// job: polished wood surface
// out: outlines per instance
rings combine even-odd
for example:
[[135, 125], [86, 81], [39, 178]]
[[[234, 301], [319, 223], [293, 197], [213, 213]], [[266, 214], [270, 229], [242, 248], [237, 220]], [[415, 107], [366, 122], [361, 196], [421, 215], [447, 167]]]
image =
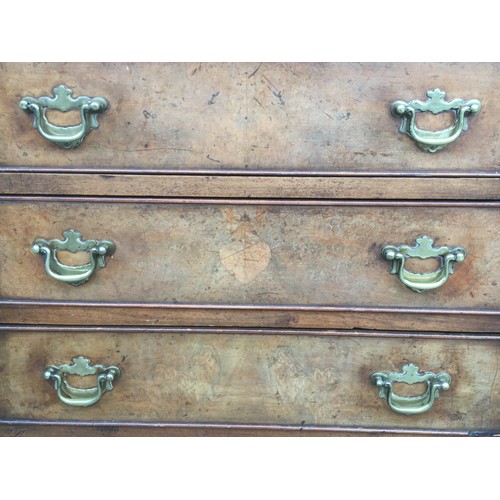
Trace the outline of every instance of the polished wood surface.
[[281, 426], [275, 425], [264, 426], [252, 425], [199, 425], [166, 424], [162, 422], [155, 422], [149, 423], [139, 422], [124, 424], [119, 423], [78, 421], [73, 422], [55, 421], [30, 421], [20, 420], [12, 422], [8, 421], [4, 424], [0, 423], [0, 437], [48, 437], [52, 438], [61, 437], [309, 437], [442, 437], [495, 436], [499, 434], [498, 430], [471, 431], [423, 429], [397, 429], [346, 427]]
[[457, 178], [453, 177], [389, 176], [370, 177], [360, 176], [324, 176], [320, 175], [298, 176], [290, 175], [284, 176], [200, 175], [143, 175], [136, 173], [110, 173], [94, 174], [84, 171], [74, 175], [62, 170], [37, 173], [0, 168], [0, 192], [6, 195], [35, 195], [56, 196], [62, 194], [70, 196], [96, 196], [173, 197], [239, 198], [332, 199], [441, 200], [500, 200], [500, 176], [490, 176]]
[[[500, 154], [495, 146], [499, 131], [500, 103], [497, 98], [500, 64], [494, 63], [249, 63], [5, 63], [0, 66], [0, 130], [0, 166], [18, 166], [79, 168], [127, 168], [168, 170], [259, 171], [301, 170], [347, 172], [498, 172]], [[470, 119], [469, 129], [454, 143], [437, 154], [423, 153], [411, 139], [399, 132], [400, 120], [390, 114], [389, 105], [396, 100], [426, 99], [426, 92], [437, 87], [446, 92], [447, 98], [480, 99], [483, 108], [479, 115]], [[100, 120], [100, 127], [89, 134], [76, 150], [61, 150], [43, 138], [32, 126], [33, 118], [18, 107], [19, 101], [25, 96], [50, 95], [53, 87], [62, 83], [74, 90], [74, 95], [102, 96], [110, 101], [110, 109]], [[420, 126], [431, 129], [441, 129], [450, 125], [438, 115]], [[51, 118], [55, 123], [63, 122], [56, 116]]]
[[[215, 203], [190, 200], [97, 202], [67, 199], [63, 201], [6, 201], [0, 204], [0, 251], [4, 259], [0, 287], [2, 298], [38, 300], [183, 304], [273, 305], [299, 306], [453, 308], [500, 310], [497, 285], [500, 281], [500, 272], [495, 232], [500, 222], [498, 204], [461, 205], [443, 204], [402, 206], [398, 204], [346, 204], [333, 202], [324, 204], [265, 201], [257, 205], [233, 201]], [[455, 273], [438, 289], [418, 294], [404, 286], [396, 276], [390, 273], [391, 264], [380, 256], [384, 245], [415, 244], [415, 238], [423, 234], [435, 238], [435, 245], [464, 246], [468, 254], [464, 262], [455, 264]], [[116, 250], [105, 268], [97, 270], [89, 282], [77, 288], [57, 281], [46, 275], [42, 257], [31, 253], [31, 244], [36, 238], [59, 239], [66, 229], [78, 229], [85, 239], [106, 239], [115, 242]], [[435, 260], [415, 262], [414, 272], [428, 272], [437, 266]], [[88, 260], [84, 252], [76, 257]], [[67, 254], [64, 262], [72, 264]]]
[[224, 327], [283, 328], [325, 328], [346, 329], [359, 328], [383, 330], [389, 328], [393, 330], [404, 329], [412, 331], [422, 329], [440, 332], [480, 332], [499, 333], [500, 311], [470, 311], [461, 309], [441, 310], [418, 308], [362, 308], [303, 307], [267, 306], [199, 305], [128, 303], [114, 304], [95, 302], [9, 300], [0, 300], [0, 308], [3, 321], [14, 324], [65, 325], [71, 326], [80, 325], [129, 325], [202, 327], [213, 325]]
[[[500, 431], [498, 366], [500, 341], [499, 263], [500, 155], [497, 146], [500, 129], [499, 63], [0, 63], [0, 436], [458, 436], [497, 435]], [[427, 154], [399, 130], [401, 120], [391, 115], [389, 105], [396, 100], [426, 99], [426, 91], [439, 87], [448, 98], [480, 99], [483, 110], [469, 120], [469, 129], [439, 153]], [[46, 140], [33, 127], [33, 117], [19, 108], [21, 97], [49, 95], [54, 86], [64, 83], [77, 95], [104, 96], [112, 106], [78, 148], [64, 151]], [[435, 239], [435, 245], [464, 246], [468, 255], [442, 287], [419, 295], [404, 286], [381, 255], [383, 245], [412, 244], [422, 234]], [[69, 228], [79, 230], [85, 239], [110, 239], [117, 250], [87, 283], [76, 288], [47, 277], [41, 257], [30, 252], [34, 238], [57, 239]], [[393, 413], [369, 379], [374, 371], [400, 371], [404, 363], [415, 363], [424, 371], [446, 371], [452, 376], [451, 390], [443, 392], [429, 412], [410, 417]], [[94, 363], [117, 364], [123, 371], [114, 388], [90, 408], [70, 408], [59, 401], [52, 386], [42, 378], [45, 365], [70, 362], [77, 355], [89, 356]], [[451, 114], [419, 114], [418, 125], [427, 130], [443, 129], [454, 123]], [[78, 112], [48, 112], [50, 121], [63, 126], [80, 122]], [[88, 261], [88, 255], [60, 253], [61, 261], [73, 265]], [[438, 262], [412, 260], [413, 272], [431, 272]], [[402, 395], [417, 394], [402, 386]]]
[[[0, 385], [2, 419], [14, 419], [120, 421], [161, 421], [175, 423], [282, 424], [300, 426], [357, 426], [375, 428], [410, 428], [452, 430], [486, 430], [500, 427], [499, 397], [500, 393], [496, 372], [499, 356], [498, 340], [412, 339], [385, 337], [367, 337], [296, 335], [232, 335], [189, 332], [175, 334], [147, 332], [143, 334], [107, 332], [97, 333], [70, 333], [43, 331], [17, 331], [1, 335], [0, 361], [3, 375]], [[411, 417], [394, 413], [378, 395], [378, 390], [370, 381], [371, 373], [381, 371], [399, 371], [404, 363], [415, 363], [424, 371], [445, 371], [453, 377], [450, 390], [442, 393], [429, 412]], [[96, 405], [86, 408], [69, 407], [59, 401], [53, 388], [42, 376], [46, 365], [70, 362], [75, 355], [85, 355], [95, 363], [118, 365], [122, 371], [111, 392], [105, 393]]]

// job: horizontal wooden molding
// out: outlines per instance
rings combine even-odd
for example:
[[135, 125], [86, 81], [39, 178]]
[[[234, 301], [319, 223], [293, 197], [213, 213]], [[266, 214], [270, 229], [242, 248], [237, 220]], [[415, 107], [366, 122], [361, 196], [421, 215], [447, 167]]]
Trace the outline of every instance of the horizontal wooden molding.
[[[9, 426], [68, 427], [72, 428], [83, 427], [97, 428], [102, 427], [114, 427], [120, 429], [140, 428], [145, 429], [160, 429], [209, 430], [222, 432], [226, 431], [239, 432], [265, 432], [270, 434], [283, 432], [294, 433], [306, 433], [312, 435], [319, 433], [353, 433], [361, 435], [379, 434], [377, 435], [391, 434], [408, 435], [467, 436], [477, 434], [473, 431], [424, 429], [412, 428], [379, 428], [335, 426], [291, 425], [268, 424], [208, 423], [161, 422], [118, 421], [39, 420], [11, 419], [13, 420], [0, 420], [0, 426]], [[480, 435], [489, 435], [496, 434], [500, 430], [491, 430], [490, 432], [480, 431]]]
[[282, 310], [291, 311], [332, 312], [372, 313], [423, 314], [482, 315], [493, 316], [500, 315], [500, 310], [474, 309], [430, 308], [388, 307], [336, 306], [320, 305], [282, 304], [233, 304], [193, 303], [165, 303], [143, 302], [106, 302], [39, 300], [18, 299], [0, 300], [0, 306], [52, 306], [56, 307], [121, 308], [168, 309], [200, 309], [223, 310], [261, 310], [278, 311]]
[[450, 332], [446, 333], [441, 333], [422, 331], [387, 331], [363, 330], [302, 329], [255, 328], [215, 327], [172, 327], [132, 326], [80, 326], [70, 325], [64, 326], [56, 325], [0, 324], [0, 333], [45, 332], [56, 333], [112, 333], [135, 334], [178, 334], [182, 335], [189, 334], [226, 335], [261, 335], [284, 336], [293, 335], [327, 337], [343, 337], [362, 338], [367, 337], [441, 340], [482, 341], [500, 341], [500, 334], [486, 334], [477, 333], [459, 334]]
[[172, 169], [168, 168], [105, 168], [97, 165], [91, 168], [67, 166], [63, 168], [46, 166], [0, 166], [0, 173], [53, 174], [82, 174], [118, 176], [123, 175], [154, 175], [159, 177], [184, 176], [194, 176], [201, 177], [206, 176], [227, 177], [231, 176], [286, 177], [352, 177], [363, 178], [378, 177], [395, 178], [399, 177], [408, 178], [500, 178], [500, 163], [498, 172], [493, 172], [479, 169], [474, 171], [459, 172], [446, 170], [424, 171], [406, 170], [386, 171], [382, 169], [369, 171], [347, 170], [337, 170], [333, 171], [312, 169], [291, 169], [267, 170], [228, 168], [222, 170], [202, 168], [201, 169], [185, 168]]
[[242, 305], [200, 304], [104, 303], [21, 300], [1, 300], [0, 313], [4, 324], [21, 324], [75, 326], [82, 324], [103, 327], [109, 326], [158, 327], [179, 327], [196, 328], [200, 327], [265, 329], [269, 328], [288, 329], [375, 330], [385, 332], [390, 324], [391, 330], [415, 331], [420, 329], [430, 332], [472, 333], [499, 334], [500, 310], [487, 310], [384, 308], [312, 306]]
[[496, 208], [500, 208], [500, 201], [467, 201], [453, 200], [449, 201], [393, 200], [345, 200], [289, 199], [250, 199], [228, 198], [189, 198], [181, 197], [177, 198], [161, 197], [157, 198], [125, 197], [64, 196], [43, 196], [1, 195], [0, 202], [22, 202], [65, 203], [122, 203], [155, 204], [207, 205], [245, 205], [256, 206], [260, 205], [289, 206], [324, 206], [328, 207], [341, 206], [368, 207], [419, 207]]
[[120, 174], [105, 172], [95, 173], [66, 171], [53, 173], [41, 172], [7, 172], [0, 169], [0, 192], [6, 195], [75, 196], [157, 198], [182, 197], [266, 199], [315, 199], [319, 200], [336, 199], [354, 200], [358, 199], [377, 200], [500, 200], [499, 176], [474, 176], [459, 178], [452, 176], [397, 176], [297, 175], [271, 175], [215, 174], [211, 172], [201, 175], [189, 173], [164, 175], [132, 172]]

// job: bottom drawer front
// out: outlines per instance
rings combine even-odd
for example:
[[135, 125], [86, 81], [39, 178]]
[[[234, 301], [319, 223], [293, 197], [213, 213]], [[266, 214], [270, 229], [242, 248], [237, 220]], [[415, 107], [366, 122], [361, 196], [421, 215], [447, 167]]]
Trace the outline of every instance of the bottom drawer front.
[[[150, 421], [200, 423], [235, 423], [447, 429], [491, 429], [500, 427], [500, 379], [497, 375], [500, 345], [498, 340], [426, 338], [419, 339], [388, 336], [288, 335], [209, 333], [57, 333], [40, 331], [5, 333], [0, 336], [0, 419]], [[387, 400], [379, 398], [379, 389], [370, 379], [375, 372], [400, 372], [405, 364], [415, 364], [423, 372], [446, 373], [452, 378], [449, 389], [443, 390], [427, 412], [416, 415], [404, 415], [391, 410]], [[47, 366], [68, 364], [78, 355], [89, 357], [92, 363], [119, 367], [119, 375], [114, 379], [111, 390], [104, 392], [96, 403], [86, 407], [72, 407], [59, 400], [52, 382], [43, 379]], [[403, 383], [397, 390], [406, 397], [405, 390], [414, 387]]]

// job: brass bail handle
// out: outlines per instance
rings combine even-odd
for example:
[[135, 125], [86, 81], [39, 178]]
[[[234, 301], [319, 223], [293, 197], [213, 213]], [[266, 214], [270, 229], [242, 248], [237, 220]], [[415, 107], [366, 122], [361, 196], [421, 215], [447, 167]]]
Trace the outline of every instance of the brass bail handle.
[[[113, 254], [115, 250], [115, 246], [113, 242], [105, 240], [100, 241], [94, 240], [81, 240], [82, 234], [74, 229], [70, 229], [63, 232], [64, 240], [52, 239], [54, 240], [36, 239], [32, 245], [32, 253], [44, 255], [45, 259], [45, 269], [48, 275], [56, 280], [77, 286], [87, 282], [92, 276], [96, 269], [106, 267], [105, 257]], [[57, 251], [67, 251], [74, 253], [81, 251], [86, 251], [89, 255], [89, 262], [85, 264], [73, 266], [66, 265], [60, 262], [57, 257]]]
[[[121, 373], [119, 368], [115, 366], [106, 366], [98, 364], [91, 366], [89, 358], [82, 356], [78, 356], [72, 359], [72, 364], [52, 365], [46, 367], [43, 375], [46, 380], [52, 383], [60, 401], [70, 406], [81, 407], [86, 407], [97, 403], [104, 393], [113, 390], [113, 384], [115, 379], [119, 377]], [[77, 375], [82, 377], [89, 376], [95, 376], [97, 384], [95, 387], [85, 388], [78, 388], [70, 385], [65, 377], [68, 375]]]
[[[380, 372], [371, 374], [371, 382], [379, 388], [379, 397], [387, 400], [389, 406], [394, 412], [406, 415], [414, 415], [423, 413], [431, 409], [434, 403], [439, 397], [441, 391], [445, 391], [450, 388], [451, 378], [449, 374], [445, 372], [437, 374], [431, 372], [421, 373], [416, 365], [410, 363], [403, 366], [401, 373], [391, 372], [386, 373]], [[427, 385], [427, 389], [423, 394], [416, 396], [401, 396], [395, 393], [393, 387], [393, 383], [403, 383], [410, 384], [423, 383]]]
[[[453, 273], [453, 264], [456, 262], [463, 262], [467, 254], [465, 249], [461, 246], [451, 247], [446, 246], [434, 247], [432, 239], [425, 235], [417, 238], [415, 246], [402, 245], [396, 246], [391, 245], [383, 247], [382, 252], [382, 256], [387, 260], [392, 262], [391, 274], [397, 274], [401, 282], [411, 289], [420, 293], [440, 287], [447, 281], [449, 276]], [[436, 271], [429, 273], [415, 273], [408, 271], [405, 267], [407, 260], [412, 258], [426, 259], [431, 258], [438, 258], [441, 263], [440, 267]]]
[[[477, 115], [481, 109], [481, 104], [479, 100], [475, 99], [466, 101], [462, 99], [454, 99], [450, 101], [444, 100], [446, 94], [436, 87], [436, 89], [427, 91], [428, 101], [413, 100], [408, 102], [400, 100], [393, 102], [390, 107], [391, 111], [394, 116], [402, 118], [400, 132], [404, 133], [411, 137], [423, 150], [433, 153], [440, 150], [457, 139], [462, 133], [468, 129], [468, 116]], [[446, 129], [438, 131], [429, 131], [418, 128], [415, 122], [416, 114], [420, 112], [428, 112], [435, 114], [452, 111], [455, 115], [455, 123], [450, 127]]]
[[[78, 147], [89, 132], [99, 127], [97, 119], [97, 114], [106, 112], [109, 107], [108, 101], [102, 97], [94, 97], [80, 96], [74, 99], [72, 96], [73, 91], [64, 85], [59, 85], [53, 89], [53, 95], [34, 98], [29, 96], [23, 97], [19, 104], [20, 108], [34, 114], [33, 123], [33, 127], [36, 128], [41, 135], [51, 142], [64, 149], [72, 149]], [[80, 114], [81, 124], [70, 126], [58, 126], [49, 122], [46, 115], [47, 110], [55, 110], [63, 112], [71, 110], [79, 110]]]

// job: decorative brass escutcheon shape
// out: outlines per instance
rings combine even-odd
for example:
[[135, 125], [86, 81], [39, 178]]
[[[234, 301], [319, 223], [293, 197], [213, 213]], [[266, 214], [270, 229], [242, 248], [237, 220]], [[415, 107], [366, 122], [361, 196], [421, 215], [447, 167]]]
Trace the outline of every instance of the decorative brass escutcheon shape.
[[[382, 250], [382, 256], [387, 260], [392, 262], [391, 274], [397, 274], [402, 283], [411, 289], [417, 292], [422, 292], [434, 289], [444, 284], [453, 272], [453, 264], [456, 262], [463, 262], [467, 254], [465, 249], [461, 246], [451, 247], [443, 246], [437, 247], [433, 247], [433, 240], [427, 236], [421, 236], [416, 239], [416, 245], [412, 247], [406, 245], [394, 246], [385, 246]], [[405, 269], [405, 262], [411, 258], [427, 259], [430, 258], [438, 258], [441, 262], [439, 269], [430, 273], [414, 273]]]
[[[408, 102], [402, 101], [397, 101], [393, 102], [390, 108], [393, 115], [402, 118], [400, 131], [408, 135], [424, 150], [433, 153], [440, 150], [457, 139], [463, 131], [468, 130], [468, 123], [467, 119], [469, 115], [475, 115], [479, 113], [481, 109], [481, 104], [479, 100], [475, 99], [467, 101], [460, 99], [454, 99], [451, 101], [444, 101], [445, 93], [437, 89], [427, 91], [428, 101], [413, 100]], [[452, 111], [455, 115], [455, 123], [450, 127], [446, 129], [438, 131], [431, 131], [419, 129], [416, 125], [415, 120], [417, 112], [428, 112], [435, 114]]]
[[[386, 373], [378, 372], [371, 375], [371, 382], [379, 388], [379, 397], [386, 400], [392, 410], [398, 413], [408, 415], [421, 414], [431, 409], [435, 400], [438, 399], [442, 390], [446, 390], [450, 389], [451, 379], [450, 375], [445, 372], [437, 374], [430, 372], [425, 373], [419, 372], [418, 366], [411, 364], [405, 364], [402, 369], [402, 373], [390, 372]], [[409, 384], [424, 383], [428, 386], [424, 394], [416, 396], [401, 396], [396, 394], [393, 389], [393, 383], [404, 383]]]
[[[94, 240], [81, 241], [81, 233], [72, 229], [63, 232], [64, 240], [52, 239], [54, 240], [37, 239], [32, 243], [32, 253], [45, 255], [45, 269], [48, 275], [57, 280], [71, 284], [75, 286], [81, 285], [89, 280], [97, 268], [102, 268], [106, 266], [105, 256], [114, 254], [115, 246], [112, 242], [105, 240], [100, 241]], [[75, 253], [81, 251], [85, 251], [89, 253], [89, 262], [82, 265], [70, 266], [63, 264], [57, 259], [57, 250]]]
[[[98, 402], [103, 393], [113, 390], [113, 381], [121, 374], [119, 367], [113, 366], [104, 366], [99, 364], [91, 366], [89, 358], [79, 356], [72, 359], [73, 363], [56, 366], [52, 365], [46, 367], [43, 375], [46, 380], [53, 383], [55, 390], [60, 401], [70, 406], [85, 407], [92, 405]], [[97, 383], [96, 387], [86, 388], [79, 388], [71, 386], [66, 379], [66, 375], [77, 375], [83, 377], [92, 375], [96, 375]]]
[[[73, 91], [64, 85], [59, 85], [53, 89], [53, 97], [43, 96], [36, 98], [27, 96], [22, 98], [19, 104], [20, 108], [26, 111], [33, 113], [34, 117], [33, 125], [39, 132], [44, 137], [51, 142], [64, 149], [72, 149], [78, 147], [82, 142], [85, 136], [92, 130], [99, 127], [97, 119], [97, 114], [106, 112], [109, 107], [108, 101], [101, 97], [92, 97], [82, 96], [75, 98], [71, 98]], [[67, 126], [58, 126], [50, 123], [46, 116], [47, 110], [55, 110], [63, 112], [74, 110], [80, 110], [81, 123], [77, 125]]]

